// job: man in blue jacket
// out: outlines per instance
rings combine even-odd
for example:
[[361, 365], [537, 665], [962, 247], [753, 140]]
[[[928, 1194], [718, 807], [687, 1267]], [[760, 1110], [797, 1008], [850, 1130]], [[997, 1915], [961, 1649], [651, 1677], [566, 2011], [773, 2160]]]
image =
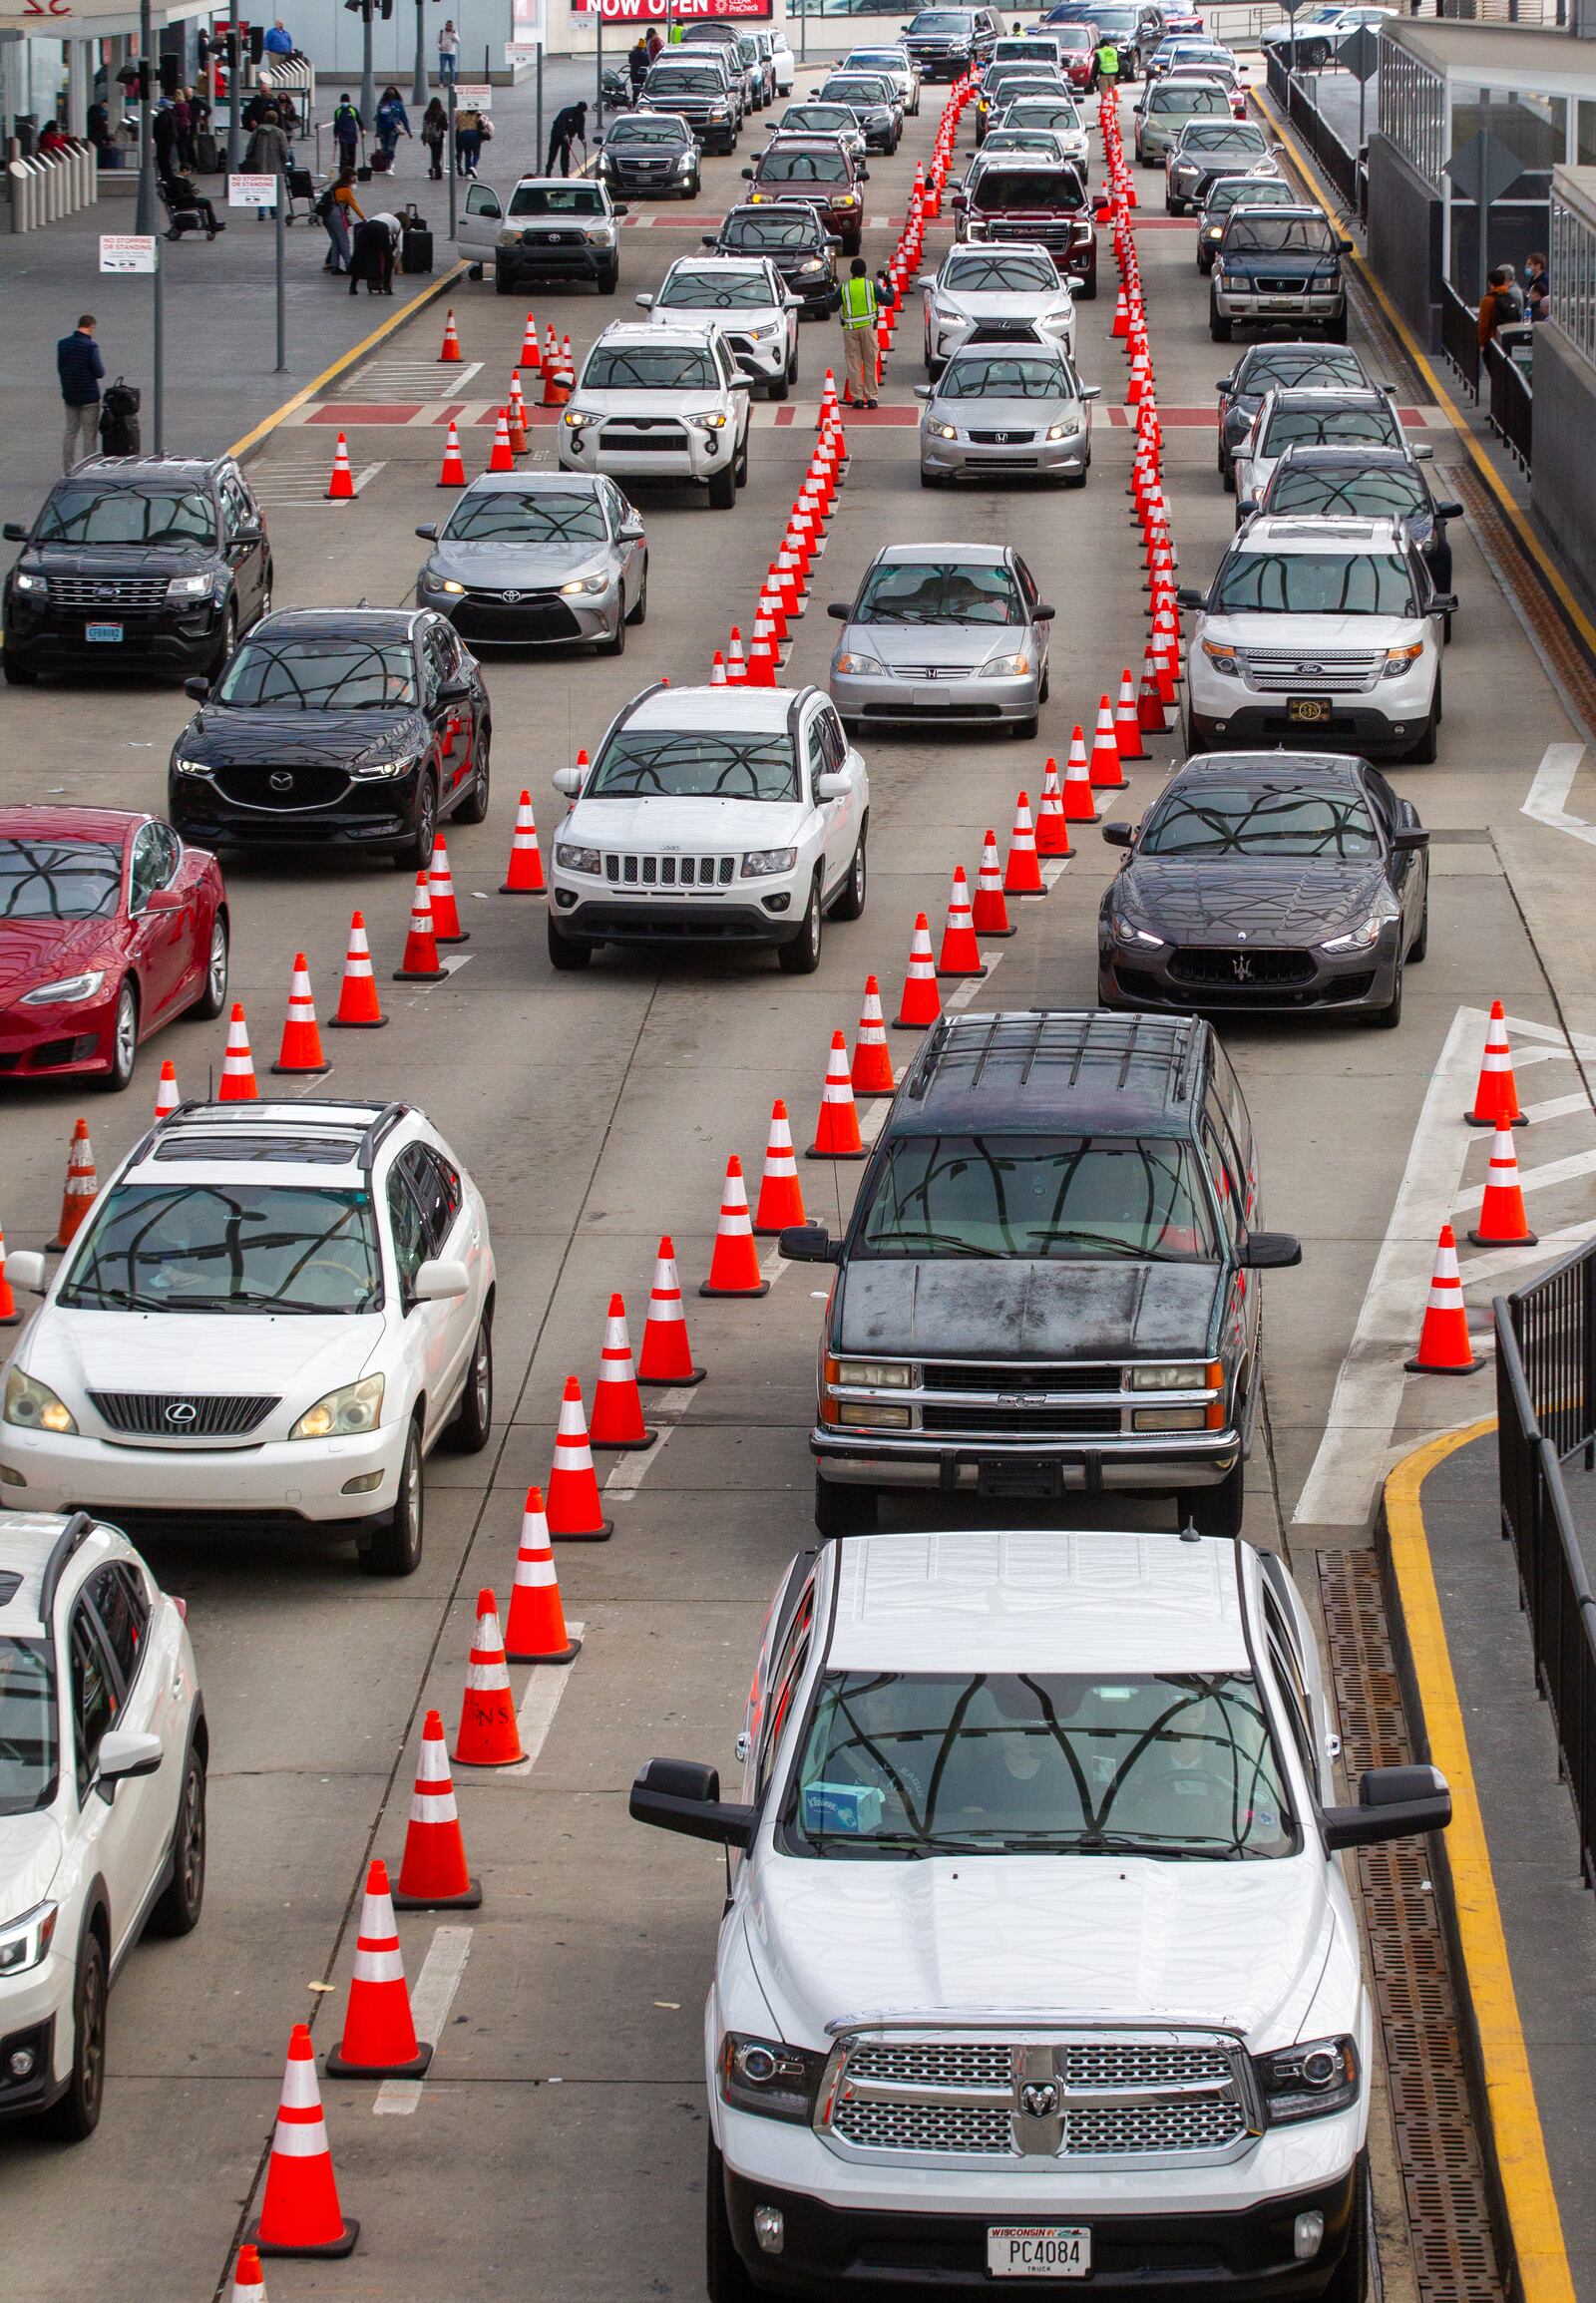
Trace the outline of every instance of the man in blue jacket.
[[57, 350], [58, 372], [65, 409], [63, 472], [70, 472], [81, 458], [97, 453], [101, 390], [105, 369], [101, 351], [94, 338], [95, 316], [81, 315], [74, 331], [59, 340]]

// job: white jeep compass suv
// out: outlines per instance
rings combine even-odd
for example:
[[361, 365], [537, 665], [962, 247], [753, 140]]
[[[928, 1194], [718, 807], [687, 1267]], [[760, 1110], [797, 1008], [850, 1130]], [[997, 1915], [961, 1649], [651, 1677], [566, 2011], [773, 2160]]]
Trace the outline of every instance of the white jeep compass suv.
[[676, 319], [671, 325], [616, 322], [605, 328], [589, 351], [577, 389], [564, 410], [559, 430], [559, 461], [564, 470], [607, 473], [619, 480], [641, 477], [678, 480], [705, 486], [711, 507], [729, 510], [746, 479], [751, 390], [720, 327], [711, 322]]
[[1336, 1742], [1310, 1622], [1283, 1563], [1235, 1541], [1158, 1533], [956, 1530], [863, 1536], [799, 1556], [772, 1605], [747, 1707], [740, 1796], [724, 1802], [713, 1767], [654, 1758], [632, 1785], [632, 1816], [736, 1851], [704, 2020], [709, 2103], [707, 2284], [712, 2303], [872, 2294], [976, 2298], [1012, 2279], [1037, 2296], [1103, 2291], [1365, 2303], [1372, 2211], [1367, 2151], [1373, 2020], [1357, 1925], [1337, 1851], [1445, 1825], [1451, 1799], [1430, 1766], [1369, 1770], [1355, 1806], [1334, 1803]]

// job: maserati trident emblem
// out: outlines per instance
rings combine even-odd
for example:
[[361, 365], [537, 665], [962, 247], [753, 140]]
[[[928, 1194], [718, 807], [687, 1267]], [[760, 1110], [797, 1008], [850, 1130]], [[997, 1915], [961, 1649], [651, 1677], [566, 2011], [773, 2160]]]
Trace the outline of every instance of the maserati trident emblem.
[[1030, 2082], [1021, 2087], [1019, 2100], [1021, 2109], [1027, 2116], [1041, 2118], [1055, 2115], [1059, 2108], [1059, 2089], [1053, 2082]]
[[1247, 982], [1253, 979], [1253, 971], [1250, 955], [1236, 955], [1233, 960], [1233, 977], [1238, 982]]
[[191, 1427], [198, 1419], [198, 1408], [192, 1400], [182, 1399], [171, 1402], [165, 1412], [165, 1419], [171, 1425], [180, 1429]]

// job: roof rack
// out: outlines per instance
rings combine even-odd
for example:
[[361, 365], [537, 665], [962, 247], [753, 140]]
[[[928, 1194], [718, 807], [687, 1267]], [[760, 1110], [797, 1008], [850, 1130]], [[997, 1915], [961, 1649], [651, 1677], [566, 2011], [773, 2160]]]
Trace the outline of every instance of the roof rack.
[[[242, 1126], [259, 1125], [260, 1103], [219, 1103], [192, 1097], [183, 1101], [148, 1130], [131, 1152], [126, 1164], [130, 1169], [147, 1158], [154, 1143], [181, 1122], [203, 1117], [208, 1124], [232, 1122]], [[379, 1107], [361, 1130], [357, 1152], [359, 1165], [368, 1173], [383, 1140], [412, 1108], [403, 1102], [391, 1101]], [[298, 1125], [312, 1124], [321, 1112], [372, 1114], [375, 1098], [341, 1099], [319, 1097], [313, 1106], [291, 1104]]]
[[1116, 1087], [1125, 1087], [1134, 1063], [1145, 1057], [1173, 1066], [1172, 1089], [1177, 1096], [1184, 1096], [1196, 1029], [1195, 1018], [1090, 1010], [1038, 1010], [946, 1017], [931, 1031], [907, 1085], [910, 1098], [923, 1098], [943, 1064], [955, 1053], [971, 1059], [970, 1087], [978, 1086], [989, 1060], [999, 1058], [1020, 1062], [1018, 1085], [1025, 1085], [1037, 1064], [1066, 1066], [1068, 1087], [1074, 1086], [1087, 1059], [1118, 1056]]
[[97, 1531], [98, 1524], [88, 1512], [81, 1509], [72, 1513], [50, 1552], [41, 1580], [40, 1621], [48, 1629], [56, 1593], [67, 1566], [89, 1536]]

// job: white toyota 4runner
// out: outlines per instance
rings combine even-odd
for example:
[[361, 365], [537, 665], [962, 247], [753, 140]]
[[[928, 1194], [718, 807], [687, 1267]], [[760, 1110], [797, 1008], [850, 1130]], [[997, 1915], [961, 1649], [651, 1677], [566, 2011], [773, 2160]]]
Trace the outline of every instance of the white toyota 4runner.
[[748, 476], [748, 437], [751, 388], [718, 324], [679, 318], [672, 325], [616, 322], [605, 328], [589, 351], [576, 391], [563, 412], [558, 437], [560, 466], [567, 471], [601, 472], [621, 481], [631, 478], [673, 479], [704, 486], [713, 509], [730, 509]]
[[653, 1758], [632, 1785], [633, 1817], [736, 1849], [705, 2018], [709, 2103], [707, 2284], [712, 2303], [909, 2291], [973, 2298], [1011, 2278], [1039, 2297], [1097, 2292], [1365, 2303], [1372, 2213], [1366, 2145], [1373, 2025], [1358, 1930], [1337, 1850], [1444, 1826], [1451, 1812], [1445, 1782], [1427, 1765], [1366, 1772], [1357, 1806], [1333, 1803], [1334, 1734], [1309, 1619], [1282, 1563], [1229, 1540], [1159, 1534], [963, 1531], [872, 1535], [800, 1555], [771, 1608], [749, 1699], [740, 1798], [725, 1802], [712, 1767]]
[[555, 836], [550, 887], [549, 951], [557, 969], [584, 967], [599, 944], [697, 941], [774, 945], [783, 972], [810, 973], [819, 963], [823, 918], [857, 920], [866, 901], [870, 785], [862, 756], [848, 742], [836, 710], [825, 691], [736, 685], [673, 687], [661, 682], [640, 694], [612, 721], [588, 772], [563, 767], [552, 780], [573, 804]]

